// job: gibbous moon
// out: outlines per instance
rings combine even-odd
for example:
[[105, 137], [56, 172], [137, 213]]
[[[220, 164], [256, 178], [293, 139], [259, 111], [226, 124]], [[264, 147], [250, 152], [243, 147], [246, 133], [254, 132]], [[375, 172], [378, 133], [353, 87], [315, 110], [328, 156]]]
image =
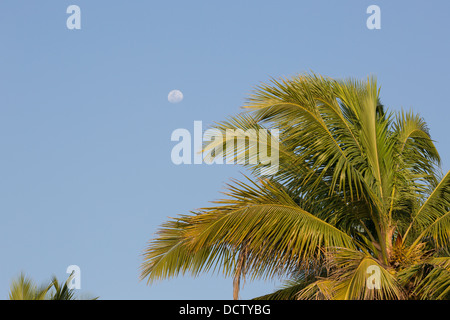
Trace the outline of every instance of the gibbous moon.
[[183, 99], [183, 93], [181, 91], [177, 90], [172, 90], [168, 95], [168, 101], [171, 103], [178, 103], [182, 101]]

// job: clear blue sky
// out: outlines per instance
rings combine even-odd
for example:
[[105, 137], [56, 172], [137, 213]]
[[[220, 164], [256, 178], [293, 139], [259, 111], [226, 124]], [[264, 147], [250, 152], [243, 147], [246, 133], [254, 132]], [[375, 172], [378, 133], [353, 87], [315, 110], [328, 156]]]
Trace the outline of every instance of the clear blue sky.
[[[391, 109], [412, 108], [427, 120], [442, 157], [444, 172], [450, 169], [450, 147], [448, 141], [450, 109], [450, 1], [297, 1], [94, 1], [80, 0], [26, 1], [0, 0], [0, 298], [7, 298], [10, 281], [23, 270], [39, 282], [49, 279], [52, 273], [65, 280], [67, 266], [75, 264], [81, 267], [81, 293], [91, 293], [106, 299], [232, 299], [232, 281], [221, 276], [181, 277], [149, 286], [138, 280], [142, 251], [160, 224], [169, 217], [208, 205], [208, 201], [218, 199], [225, 183], [232, 177], [239, 177], [242, 169], [236, 166], [214, 165], [174, 165], [169, 155], [175, 143], [170, 140], [171, 132], [179, 127], [193, 131], [193, 120], [201, 120], [205, 126], [237, 112], [254, 86], [272, 77], [289, 76], [309, 70], [336, 78], [376, 75], [381, 86], [381, 101]], [[279, 282], [246, 283], [242, 298], [249, 298], [273, 291]], [[368, 30], [366, 7], [375, 3], [381, 7], [381, 30]], [[81, 30], [68, 30], [66, 7], [76, 3], [81, 9]], [[174, 89], [182, 90], [185, 99], [176, 105], [167, 102], [167, 94]]]

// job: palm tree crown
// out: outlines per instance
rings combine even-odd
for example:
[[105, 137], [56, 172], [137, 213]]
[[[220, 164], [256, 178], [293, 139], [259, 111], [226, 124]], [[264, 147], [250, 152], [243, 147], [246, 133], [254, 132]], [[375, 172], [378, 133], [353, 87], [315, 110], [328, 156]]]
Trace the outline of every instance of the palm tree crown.
[[[217, 130], [238, 129], [246, 130], [275, 128], [279, 130], [279, 168], [275, 174], [262, 179], [255, 177], [264, 164], [244, 163], [255, 178], [245, 178], [228, 186], [227, 198], [187, 215], [181, 215], [164, 223], [144, 253], [141, 276], [150, 282], [188, 272], [194, 275], [213, 269], [234, 278], [234, 298], [238, 297], [241, 279], [289, 278], [285, 286], [276, 292], [259, 298], [270, 299], [448, 299], [450, 295], [450, 171], [443, 178], [439, 169], [440, 159], [423, 118], [411, 112], [390, 112], [380, 103], [380, 90], [374, 77], [364, 81], [332, 79], [313, 74], [308, 74], [286, 79], [274, 80], [269, 84], [260, 85], [249, 99], [246, 112], [214, 126]], [[227, 140], [236, 138], [224, 136], [222, 140], [213, 142], [225, 151]], [[369, 284], [372, 269], [376, 271], [375, 288]], [[249, 151], [248, 144], [241, 144], [236, 153]]]

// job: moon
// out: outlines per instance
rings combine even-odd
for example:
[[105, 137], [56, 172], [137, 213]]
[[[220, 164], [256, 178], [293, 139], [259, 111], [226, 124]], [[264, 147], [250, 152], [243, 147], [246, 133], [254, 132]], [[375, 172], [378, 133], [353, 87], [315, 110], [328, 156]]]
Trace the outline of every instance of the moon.
[[178, 103], [182, 101], [183, 99], [183, 93], [181, 91], [177, 90], [173, 90], [169, 92], [168, 97], [168, 101], [171, 103]]

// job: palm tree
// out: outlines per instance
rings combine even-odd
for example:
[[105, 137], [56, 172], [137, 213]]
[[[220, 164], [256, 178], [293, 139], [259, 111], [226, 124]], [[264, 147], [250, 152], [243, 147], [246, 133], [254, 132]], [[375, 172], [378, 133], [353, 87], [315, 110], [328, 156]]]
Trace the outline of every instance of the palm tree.
[[[439, 156], [424, 120], [412, 112], [388, 112], [379, 99], [380, 90], [375, 79], [369, 77], [366, 81], [350, 80], [336, 80], [313, 74], [306, 74], [258, 86], [245, 107], [246, 112], [213, 126], [222, 132], [228, 129], [279, 129], [279, 169], [273, 175], [260, 178], [255, 175], [266, 165], [248, 161], [244, 165], [254, 177], [229, 183], [225, 199], [213, 202], [213, 206], [173, 218], [162, 225], [155, 239], [151, 240], [143, 254], [144, 258], [141, 268], [141, 278], [150, 282], [190, 272], [194, 276], [212, 269], [234, 279], [234, 298], [238, 298], [241, 281], [247, 279], [288, 279], [281, 289], [259, 299], [450, 299], [450, 171], [442, 178]], [[221, 140], [212, 142], [205, 150], [221, 146], [223, 153], [217, 152], [216, 158], [224, 155], [228, 141], [236, 138], [223, 136]], [[238, 145], [235, 155], [250, 151], [249, 143]]]
[[[19, 277], [11, 282], [9, 297], [10, 300], [78, 300], [75, 293], [75, 290], [68, 287], [73, 278], [73, 272], [62, 286], [57, 279], [54, 275], [51, 281], [38, 287], [30, 277], [26, 277], [22, 272]], [[98, 296], [94, 298], [86, 298], [89, 300], [97, 300]]]

